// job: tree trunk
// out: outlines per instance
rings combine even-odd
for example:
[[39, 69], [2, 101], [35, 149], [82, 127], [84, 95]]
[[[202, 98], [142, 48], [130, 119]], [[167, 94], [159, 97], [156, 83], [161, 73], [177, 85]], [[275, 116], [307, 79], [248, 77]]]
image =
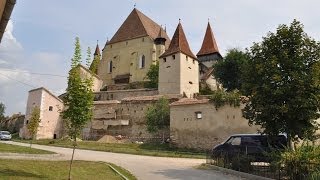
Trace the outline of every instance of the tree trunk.
[[33, 139], [34, 139], [34, 135], [33, 135], [30, 141], [30, 149], [32, 147]]
[[288, 142], [287, 146], [291, 151], [292, 149], [292, 140], [290, 139], [292, 139], [290, 135], [287, 133], [287, 144]]
[[72, 157], [71, 157], [69, 169], [69, 176], [68, 180], [71, 180], [71, 175], [72, 165], [74, 157], [75, 149], [77, 144], [76, 143], [76, 136], [74, 137], [73, 148]]

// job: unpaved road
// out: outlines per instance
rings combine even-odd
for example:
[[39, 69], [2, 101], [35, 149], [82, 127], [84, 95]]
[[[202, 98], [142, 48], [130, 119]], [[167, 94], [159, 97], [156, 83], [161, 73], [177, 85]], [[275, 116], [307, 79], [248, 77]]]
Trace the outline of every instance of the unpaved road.
[[[242, 178], [231, 175], [222, 173], [218, 171], [210, 170], [203, 170], [195, 169], [194, 167], [206, 161], [203, 159], [175, 158], [146, 156], [125, 154], [105, 152], [86, 150], [75, 150], [75, 160], [98, 161], [110, 162], [123, 167], [128, 170], [132, 173], [140, 180], [209, 180], [238, 180]], [[12, 156], [8, 156], [8, 158], [31, 159], [59, 160], [69, 160], [73, 149], [67, 148], [56, 147], [50, 146], [38, 145], [34, 144], [33, 147], [34, 148], [51, 151], [61, 155], [42, 157], [38, 158], [34, 156], [17, 156], [19, 157]], [[29, 144], [9, 141], [3, 142], [2, 140], [1, 143], [5, 143], [24, 146], [29, 146]]]

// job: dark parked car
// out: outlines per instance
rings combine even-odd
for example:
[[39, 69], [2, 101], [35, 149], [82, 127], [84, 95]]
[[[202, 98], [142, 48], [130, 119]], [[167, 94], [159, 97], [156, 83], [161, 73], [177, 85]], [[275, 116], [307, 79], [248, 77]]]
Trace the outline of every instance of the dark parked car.
[[216, 146], [212, 149], [212, 157], [214, 158], [221, 157], [225, 157], [232, 160], [235, 156], [244, 155], [251, 157], [253, 161], [264, 162], [269, 161], [267, 154], [272, 151], [284, 150], [287, 145], [287, 139], [285, 135], [279, 135], [273, 138], [266, 136], [268, 135], [254, 134], [238, 134], [230, 136], [225, 142]]
[[6, 131], [0, 131], [0, 140], [11, 140], [12, 137], [11, 136], [10, 132]]

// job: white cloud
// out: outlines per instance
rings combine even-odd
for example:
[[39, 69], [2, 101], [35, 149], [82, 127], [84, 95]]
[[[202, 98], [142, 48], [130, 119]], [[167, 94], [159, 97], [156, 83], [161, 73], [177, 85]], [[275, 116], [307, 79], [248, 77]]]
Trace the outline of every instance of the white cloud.
[[66, 78], [53, 76], [39, 75], [40, 74], [47, 74], [66, 75], [66, 68], [62, 67], [64, 59], [60, 54], [51, 52], [41, 52], [27, 53], [20, 42], [14, 37], [14, 27], [12, 21], [9, 22], [0, 45], [0, 102], [4, 103], [6, 107], [6, 114], [8, 115], [19, 112], [24, 113], [27, 100], [28, 92], [31, 89], [43, 86], [51, 90], [57, 95], [65, 89], [66, 83]]

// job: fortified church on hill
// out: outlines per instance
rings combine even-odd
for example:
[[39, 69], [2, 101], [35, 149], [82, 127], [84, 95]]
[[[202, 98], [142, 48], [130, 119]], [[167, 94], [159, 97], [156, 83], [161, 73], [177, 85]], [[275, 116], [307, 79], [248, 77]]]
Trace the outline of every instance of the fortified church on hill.
[[[147, 133], [146, 128], [145, 111], [162, 96], [170, 100], [170, 127], [159, 134], [165, 133], [166, 137], [170, 137], [172, 143], [180, 147], [198, 148], [202, 149], [211, 148], [213, 144], [218, 143], [228, 136], [235, 133], [243, 133], [256, 132], [258, 127], [249, 127], [247, 121], [241, 117], [241, 109], [228, 106], [222, 107], [218, 110], [204, 97], [199, 96], [199, 86], [206, 86], [213, 90], [218, 90], [219, 86], [214, 78], [212, 65], [221, 58], [210, 24], [208, 24], [201, 48], [195, 56], [190, 48], [181, 23], [177, 27], [171, 40], [163, 28], [141, 12], [135, 7], [115, 34], [105, 45], [101, 53], [98, 44], [95, 51], [94, 56], [100, 60], [97, 70], [97, 75], [93, 76], [94, 81], [93, 90], [95, 91], [94, 112], [93, 118], [83, 131], [83, 138], [96, 140], [106, 135], [122, 135], [133, 141], [152, 137], [158, 135]], [[20, 137], [25, 138], [29, 137], [26, 127], [33, 107], [37, 105], [41, 109], [40, 125], [36, 139], [61, 138], [64, 133], [62, 120], [58, 109], [63, 109], [63, 103], [61, 99], [55, 96], [45, 88], [30, 90], [27, 103], [25, 125], [20, 131]], [[146, 75], [151, 65], [159, 62], [159, 78], [158, 89], [143, 88], [143, 82], [147, 81]], [[80, 66], [82, 76], [92, 75], [87, 68]]]

